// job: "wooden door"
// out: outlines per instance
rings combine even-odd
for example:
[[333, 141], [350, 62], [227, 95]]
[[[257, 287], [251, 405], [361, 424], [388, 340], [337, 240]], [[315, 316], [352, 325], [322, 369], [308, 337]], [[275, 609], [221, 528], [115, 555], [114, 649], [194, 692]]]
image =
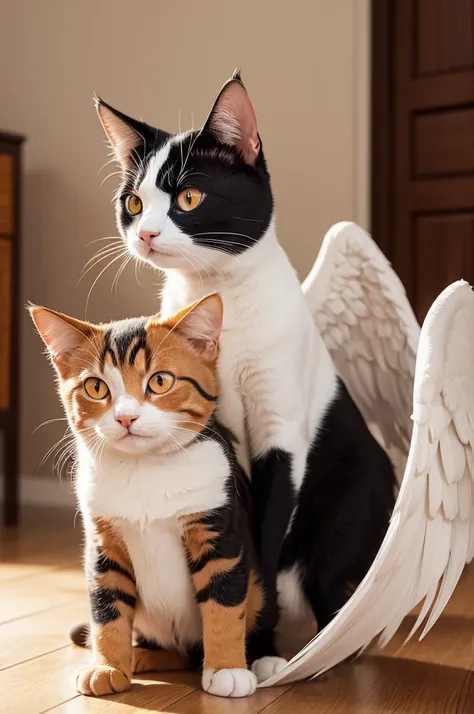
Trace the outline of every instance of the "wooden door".
[[377, 127], [374, 122], [373, 157], [374, 184], [373, 232], [392, 261], [405, 286], [419, 320], [423, 319], [432, 302], [442, 289], [461, 277], [474, 284], [474, 0], [373, 0], [374, 33], [383, 28], [382, 37], [374, 36], [374, 95], [373, 120], [385, 124]]

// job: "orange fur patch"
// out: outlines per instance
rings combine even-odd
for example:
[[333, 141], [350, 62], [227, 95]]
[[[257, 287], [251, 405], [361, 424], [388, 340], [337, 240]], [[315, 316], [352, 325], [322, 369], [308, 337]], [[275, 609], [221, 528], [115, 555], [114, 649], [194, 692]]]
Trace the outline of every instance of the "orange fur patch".
[[215, 600], [209, 600], [201, 605], [201, 610], [203, 625], [204, 657], [204, 668], [218, 670], [226, 668], [246, 668], [246, 656], [245, 652], [246, 632], [245, 602], [235, 607], [227, 607], [219, 605]]
[[188, 660], [175, 651], [153, 650], [137, 647], [133, 647], [133, 664], [132, 669], [134, 674], [153, 671], [169, 671], [182, 670], [187, 668], [189, 664]]
[[184, 527], [183, 536], [189, 556], [193, 561], [197, 561], [204, 555], [208, 554], [214, 549], [214, 545], [213, 541], [219, 534], [207, 525], [203, 523], [194, 516], [190, 517], [182, 517], [181, 522]]

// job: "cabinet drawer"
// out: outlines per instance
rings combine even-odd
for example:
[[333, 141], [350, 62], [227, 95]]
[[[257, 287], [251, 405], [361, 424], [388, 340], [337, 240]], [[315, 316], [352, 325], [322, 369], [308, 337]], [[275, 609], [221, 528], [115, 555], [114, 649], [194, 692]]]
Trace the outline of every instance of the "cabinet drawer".
[[0, 234], [5, 234], [9, 235], [13, 233], [13, 157], [8, 154], [0, 154]]
[[0, 410], [4, 410], [10, 407], [9, 401], [10, 385], [10, 344], [11, 310], [11, 271], [12, 267], [11, 252], [11, 246], [10, 242], [4, 239], [0, 239]]

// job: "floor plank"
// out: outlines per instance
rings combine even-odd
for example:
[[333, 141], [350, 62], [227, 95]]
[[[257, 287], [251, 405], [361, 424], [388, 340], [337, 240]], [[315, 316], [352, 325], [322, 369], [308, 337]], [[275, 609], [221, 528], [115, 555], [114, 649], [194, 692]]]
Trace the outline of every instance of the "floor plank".
[[76, 668], [88, 663], [90, 659], [90, 652], [70, 645], [64, 648], [4, 670], [0, 671], [1, 711], [10, 714], [38, 714], [70, 699], [76, 695], [73, 679], [73, 674]]
[[70, 644], [69, 631], [73, 623], [88, 619], [89, 609], [85, 597], [62, 606], [55, 606], [50, 610], [12, 621], [0, 625], [0, 670], [7, 668], [53, 651]]
[[252, 697], [239, 700], [222, 699], [206, 694], [199, 690], [199, 678], [196, 674], [182, 673], [167, 676], [164, 680], [159, 681], [147, 679], [134, 680], [130, 692], [101, 699], [78, 697], [50, 710], [56, 714], [106, 714], [117, 711], [117, 702], [120, 702], [120, 713], [137, 712], [144, 709], [152, 709], [156, 711], [166, 710], [166, 714], [194, 714], [199, 711], [208, 714], [257, 714], [275, 702], [288, 688], [276, 688], [272, 690], [260, 690]]
[[50, 710], [56, 714], [112, 714], [120, 711], [120, 714], [136, 713], [145, 710], [150, 710], [158, 712], [163, 710], [169, 712], [172, 705], [180, 701], [193, 691], [198, 682], [195, 675], [186, 673], [176, 673], [163, 680], [142, 677], [132, 682], [131, 690], [122, 694], [99, 699], [91, 697], [78, 696]]
[[84, 577], [81, 571], [64, 569], [50, 572], [43, 572], [37, 575], [29, 577], [24, 581], [15, 579], [6, 581], [0, 588], [0, 624], [6, 622], [35, 613], [52, 609], [77, 599], [81, 596], [85, 596], [86, 590]]
[[465, 670], [398, 659], [394, 660], [376, 657], [365, 657], [358, 662], [348, 665], [342, 665], [329, 674], [325, 680], [301, 683], [292, 688], [276, 701], [270, 711], [275, 714], [296, 711], [300, 714], [316, 710], [319, 714], [346, 714], [354, 712], [368, 714], [392, 713], [415, 714], [427, 713], [432, 714], [467, 714], [467, 710], [459, 709], [466, 680], [470, 676], [470, 672]]

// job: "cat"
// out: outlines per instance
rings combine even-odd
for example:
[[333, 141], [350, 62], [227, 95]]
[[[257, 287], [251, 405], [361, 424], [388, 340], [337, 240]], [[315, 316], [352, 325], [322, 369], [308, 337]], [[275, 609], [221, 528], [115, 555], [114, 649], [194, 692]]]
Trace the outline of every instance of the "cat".
[[[77, 447], [75, 486], [86, 535], [86, 569], [91, 609], [90, 637], [94, 654], [94, 663], [77, 672], [76, 689], [86, 695], [103, 695], [128, 689], [132, 672], [180, 668], [203, 663], [202, 688], [212, 694], [230, 697], [248, 696], [255, 691], [259, 666], [281, 668], [286, 661], [277, 657], [272, 645], [276, 614], [275, 598], [265, 589], [253, 551], [246, 486], [235, 455], [232, 436], [215, 418], [218, 385], [217, 372], [218, 342], [222, 319], [222, 301], [215, 293], [163, 320], [158, 317], [125, 320], [98, 326], [40, 307], [30, 307], [31, 316], [48, 349], [58, 377], [59, 392]], [[137, 635], [137, 645], [132, 651], [132, 631]]]
[[[251, 480], [256, 547], [269, 585], [277, 588], [281, 615], [279, 629], [283, 647], [299, 647], [329, 622], [367, 572], [386, 532], [395, 499], [395, 476], [391, 462], [371, 434], [336, 370], [315, 325], [297, 277], [277, 239], [271, 183], [252, 104], [238, 72], [221, 89], [202, 129], [173, 135], [130, 117], [97, 98], [97, 111], [123, 176], [115, 200], [117, 227], [131, 254], [166, 274], [161, 309], [165, 316], [213, 291], [221, 293], [225, 307], [219, 364], [220, 395], [217, 410], [219, 420], [236, 435], [238, 461]], [[298, 206], [294, 210], [317, 211], [317, 195], [312, 203]]]

